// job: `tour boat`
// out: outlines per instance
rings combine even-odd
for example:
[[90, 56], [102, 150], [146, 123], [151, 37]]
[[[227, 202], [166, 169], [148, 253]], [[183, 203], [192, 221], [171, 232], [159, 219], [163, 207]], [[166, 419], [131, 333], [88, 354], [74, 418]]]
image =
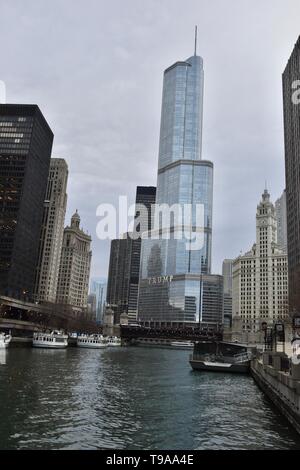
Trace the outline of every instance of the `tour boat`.
[[170, 343], [170, 347], [174, 349], [183, 349], [188, 350], [193, 349], [194, 345], [194, 343], [190, 341], [174, 341]]
[[8, 347], [12, 339], [12, 336], [4, 333], [0, 333], [0, 349], [3, 349]]
[[112, 336], [114, 337], [109, 337], [108, 340], [108, 346], [112, 346], [113, 347], [117, 346], [121, 346], [121, 338], [120, 338], [116, 336]]
[[244, 359], [238, 360], [231, 362], [221, 362], [221, 360], [208, 358], [207, 360], [197, 360], [191, 358], [190, 363], [193, 370], [198, 370], [216, 372], [220, 372], [243, 373], [248, 373], [250, 368], [250, 360], [246, 355]]
[[6, 348], [2, 348], [4, 349], [0, 349], [0, 365], [4, 365], [6, 364], [7, 354]]
[[81, 335], [77, 337], [77, 345], [78, 347], [87, 348], [93, 348], [97, 349], [106, 348], [108, 345], [108, 341], [101, 335]]
[[250, 369], [250, 362], [253, 354], [248, 350], [247, 346], [235, 344], [236, 343], [210, 342], [199, 342], [195, 344], [193, 355], [190, 356], [190, 364], [194, 371], [195, 370], [217, 372], [248, 373]]
[[40, 332], [34, 333], [33, 337], [33, 341], [32, 343], [33, 347], [41, 348], [58, 349], [62, 349], [67, 347], [68, 345], [68, 336], [58, 331], [53, 331], [50, 333], [44, 333]]
[[162, 348], [175, 349], [189, 350], [193, 349], [194, 343], [190, 341], [179, 341], [181, 340], [175, 341], [170, 340], [172, 339], [160, 338], [146, 338], [140, 337], [142, 338], [137, 338], [134, 343], [135, 344], [139, 346], [154, 347]]
[[73, 339], [77, 339], [78, 338], [78, 334], [73, 332], [71, 333], [69, 333], [69, 338]]

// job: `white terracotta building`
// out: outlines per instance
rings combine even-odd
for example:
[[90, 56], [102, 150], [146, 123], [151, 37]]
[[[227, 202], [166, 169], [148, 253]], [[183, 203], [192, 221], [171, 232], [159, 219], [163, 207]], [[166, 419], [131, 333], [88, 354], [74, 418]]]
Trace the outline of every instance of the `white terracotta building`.
[[35, 288], [35, 301], [50, 302], [54, 303], [56, 300], [59, 269], [64, 230], [67, 196], [68, 167], [65, 160], [61, 158], [51, 158], [50, 165], [47, 188], [44, 203], [43, 222], [40, 237], [39, 252], [39, 256], [36, 273]]
[[71, 218], [71, 226], [66, 227], [64, 231], [63, 243], [61, 257], [57, 295], [57, 303], [70, 305], [74, 307], [83, 308], [87, 308], [88, 292], [92, 252], [90, 251], [91, 241], [91, 237], [80, 228], [80, 217], [77, 211]]
[[257, 208], [256, 219], [256, 242], [250, 251], [234, 260], [233, 265], [233, 317], [240, 317], [242, 321], [242, 329], [250, 331], [259, 331], [263, 322], [271, 324], [278, 319], [284, 319], [288, 314], [288, 281], [287, 258], [286, 252], [277, 244], [277, 224], [275, 208], [271, 201], [269, 192], [265, 190], [260, 203]]

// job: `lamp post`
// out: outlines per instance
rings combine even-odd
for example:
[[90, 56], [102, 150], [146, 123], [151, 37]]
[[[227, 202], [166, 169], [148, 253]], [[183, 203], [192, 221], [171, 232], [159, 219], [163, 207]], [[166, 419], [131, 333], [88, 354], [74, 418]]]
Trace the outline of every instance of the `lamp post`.
[[278, 322], [276, 323], [275, 324], [274, 330], [275, 342], [275, 352], [277, 352], [277, 344], [278, 342], [283, 343], [283, 352], [285, 352], [285, 327], [283, 322]]
[[262, 331], [264, 331], [264, 350], [266, 350], [267, 346], [267, 324], [268, 323], [264, 322], [262, 324]]

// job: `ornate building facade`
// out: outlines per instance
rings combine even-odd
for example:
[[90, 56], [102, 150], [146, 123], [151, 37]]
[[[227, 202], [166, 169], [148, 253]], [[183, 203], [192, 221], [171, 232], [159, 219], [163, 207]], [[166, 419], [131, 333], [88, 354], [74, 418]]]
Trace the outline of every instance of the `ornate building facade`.
[[277, 222], [275, 208], [271, 201], [269, 192], [265, 190], [260, 203], [257, 208], [256, 219], [256, 242], [250, 251], [234, 260], [233, 265], [233, 318], [241, 317], [242, 323], [242, 329], [250, 331], [259, 331], [263, 323], [273, 324], [274, 320], [285, 319], [288, 314], [288, 273], [287, 256], [285, 252], [277, 243]]
[[91, 237], [80, 228], [80, 217], [76, 209], [76, 213], [71, 217], [71, 226], [67, 226], [64, 231], [63, 243], [61, 255], [57, 293], [57, 303], [70, 305], [74, 307], [83, 308], [87, 308], [88, 293], [91, 261], [92, 253], [90, 249], [91, 243]]
[[225, 259], [223, 262], [222, 269], [223, 281], [224, 285], [223, 290], [223, 299], [224, 321], [224, 325], [228, 327], [232, 326], [232, 281], [233, 259]]

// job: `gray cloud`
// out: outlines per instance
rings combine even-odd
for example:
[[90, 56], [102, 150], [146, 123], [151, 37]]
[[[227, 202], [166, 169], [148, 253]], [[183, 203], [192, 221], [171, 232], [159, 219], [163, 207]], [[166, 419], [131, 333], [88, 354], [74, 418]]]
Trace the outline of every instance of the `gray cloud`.
[[93, 276], [107, 276], [110, 243], [96, 240], [96, 206], [102, 202], [115, 203], [119, 194], [127, 194], [133, 202], [136, 185], [156, 185], [156, 177], [163, 70], [175, 61], [189, 57], [193, 52], [194, 25], [198, 23], [199, 39], [198, 50], [205, 60], [204, 157], [213, 161], [215, 166], [213, 253], [214, 272], [220, 272], [223, 258], [234, 257], [251, 246], [255, 236], [255, 210], [266, 179], [273, 198], [278, 198], [284, 187], [284, 160], [281, 85], [281, 75], [299, 33], [300, 6], [298, 0], [186, 0], [113, 0], [109, 2], [102, 0], [53, 0], [49, 2], [34, 0], [0, 0], [0, 24], [1, 52], [0, 79], [6, 81], [8, 102], [38, 103], [56, 135], [53, 156], [64, 157], [68, 162], [70, 171], [68, 212], [67, 219], [77, 207], [82, 217], [82, 224], [93, 236]]

